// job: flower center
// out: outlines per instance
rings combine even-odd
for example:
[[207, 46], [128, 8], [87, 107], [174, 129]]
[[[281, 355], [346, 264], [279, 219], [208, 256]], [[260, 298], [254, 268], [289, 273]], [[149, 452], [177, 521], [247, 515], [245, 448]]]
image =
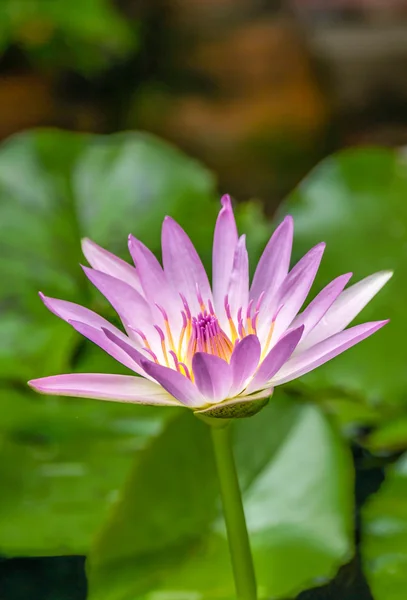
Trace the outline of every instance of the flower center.
[[229, 362], [233, 349], [233, 344], [220, 326], [218, 320], [214, 314], [209, 314], [206, 310], [195, 317], [192, 318], [192, 329], [187, 348], [187, 363], [191, 364], [193, 355], [197, 352], [205, 352], [219, 357]]
[[[190, 379], [193, 379], [192, 364], [193, 355], [197, 352], [203, 352], [217, 356], [229, 363], [235, 345], [246, 336], [252, 334], [257, 335], [257, 323], [264, 292], [260, 296], [256, 304], [251, 300], [245, 311], [240, 307], [234, 320], [227, 295], [224, 301], [224, 308], [230, 331], [229, 337], [220, 326], [211, 301], [205, 304], [197, 286], [197, 297], [200, 305], [201, 311], [197, 316], [193, 316], [186, 298], [180, 294], [183, 305], [182, 316], [182, 326], [179, 336], [173, 336], [168, 316], [164, 308], [156, 304], [163, 317], [163, 327], [154, 325], [160, 339], [162, 354], [160, 361], [142, 330], [134, 329], [144, 343], [143, 351], [158, 364], [164, 364], [168, 367], [175, 369]], [[264, 345], [260, 361], [262, 361], [270, 344], [274, 326], [275, 317], [273, 317], [266, 342]]]

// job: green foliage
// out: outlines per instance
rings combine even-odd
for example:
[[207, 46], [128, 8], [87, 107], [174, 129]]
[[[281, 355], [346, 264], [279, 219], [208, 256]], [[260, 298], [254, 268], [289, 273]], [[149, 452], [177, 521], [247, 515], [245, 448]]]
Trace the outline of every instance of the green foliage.
[[107, 306], [100, 307], [100, 297], [91, 299], [85, 277], [79, 265], [83, 260], [80, 248], [80, 238], [86, 235], [113, 251], [127, 257], [127, 237], [130, 231], [158, 253], [161, 222], [167, 211], [184, 225], [190, 224], [189, 231], [199, 249], [206, 248], [205, 258], [209, 257], [208, 241], [217, 209], [212, 175], [202, 167], [169, 146], [148, 135], [138, 134], [123, 134], [110, 137], [87, 136], [55, 131], [41, 131], [13, 138], [0, 149], [0, 299], [4, 308], [0, 317], [0, 331], [3, 341], [0, 357], [0, 375], [23, 382], [32, 377], [67, 370], [79, 339], [68, 326], [51, 317], [37, 297], [38, 289], [49, 295], [88, 304], [106, 313]]
[[131, 26], [119, 13], [111, 0], [82, 0], [79, 10], [70, 0], [2, 0], [0, 7], [0, 52], [13, 43], [23, 47], [32, 59], [48, 66], [55, 64], [77, 69], [86, 73], [99, 69], [115, 59], [124, 56], [137, 45], [137, 28]]
[[[0, 552], [14, 556], [89, 552], [90, 600], [155, 600], [166, 597], [231, 600], [234, 595], [212, 454], [205, 425], [188, 413], [84, 400], [43, 398], [26, 389], [26, 379], [64, 372], [126, 372], [123, 368], [44, 309], [36, 291], [81, 303], [114, 320], [111, 308], [88, 285], [80, 267], [80, 238], [85, 235], [117, 254], [127, 258], [126, 241], [130, 231], [160, 255], [160, 223], [168, 213], [186, 228], [210, 271], [211, 235], [219, 205], [213, 176], [204, 167], [152, 136], [135, 132], [110, 136], [77, 135], [58, 131], [36, 131], [13, 138], [0, 147], [0, 378], [0, 483]], [[354, 270], [356, 280], [377, 270], [395, 268], [396, 277], [363, 313], [362, 320], [391, 317], [392, 323], [371, 339], [290, 386], [300, 400], [296, 403], [283, 391], [276, 392], [265, 409], [256, 416], [236, 424], [235, 445], [261, 598], [284, 598], [328, 579], [352, 556], [352, 467], [337, 425], [349, 436], [357, 435], [357, 425], [371, 425], [372, 433], [358, 440], [373, 451], [403, 450], [407, 445], [405, 401], [405, 272], [407, 165], [397, 153], [386, 150], [365, 150], [340, 153], [323, 162], [298, 188], [281, 210], [294, 214], [296, 226], [295, 259], [322, 239], [328, 243], [316, 289], [344, 271]], [[388, 510], [384, 502], [402, 492], [402, 468], [391, 471], [389, 482], [365, 514], [368, 531], [364, 551], [373, 589], [396, 586], [399, 570], [381, 568], [389, 558], [375, 521]], [[255, 204], [236, 206], [239, 229], [246, 231], [253, 265], [272, 230]], [[378, 595], [378, 600], [393, 600], [392, 596]]]
[[0, 547], [2, 553], [11, 556], [33, 556], [87, 553], [93, 534], [102, 523], [107, 511], [115, 500], [134, 459], [151, 437], [159, 433], [167, 413], [143, 409], [135, 415], [130, 406], [74, 400], [58, 401], [52, 398], [41, 399], [8, 390], [0, 393], [2, 416], [0, 423], [0, 478], [2, 490], [0, 502]]
[[284, 205], [284, 210], [293, 213], [295, 224], [295, 256], [299, 256], [322, 239], [327, 245], [315, 286], [319, 289], [335, 276], [352, 271], [356, 281], [376, 271], [394, 268], [395, 276], [366, 308], [358, 319], [364, 321], [391, 318], [391, 324], [382, 331], [325, 366], [312, 372], [305, 380], [311, 387], [337, 387], [359, 394], [376, 402], [402, 402], [407, 382], [407, 348], [405, 341], [407, 334], [407, 321], [405, 311], [407, 256], [404, 250], [407, 240], [407, 231], [404, 225], [407, 221], [407, 165], [404, 157], [389, 149], [346, 150], [325, 160], [307, 177]]
[[365, 563], [365, 569], [375, 600], [404, 600], [407, 583], [407, 454], [405, 454], [388, 470], [386, 480], [377, 494], [371, 500], [365, 508], [363, 516], [364, 534], [362, 542], [362, 546]]
[[[171, 420], [166, 431], [146, 448], [129, 479], [121, 497], [90, 553], [88, 574], [91, 600], [124, 600], [128, 598], [193, 597], [203, 594], [204, 599], [231, 600], [235, 598], [226, 537], [219, 506], [216, 472], [207, 427], [188, 413], [181, 413], [178, 419]], [[254, 418], [237, 424], [235, 443], [239, 471], [244, 492], [244, 501], [261, 598], [284, 597], [332, 576], [339, 565], [347, 561], [352, 554], [352, 470], [347, 449], [319, 410], [309, 405], [298, 405], [282, 394]]]
[[[160, 254], [160, 223], [167, 212], [185, 226], [208, 264], [210, 256], [209, 240], [218, 208], [214, 178], [207, 170], [175, 149], [149, 135], [128, 133], [109, 137], [74, 134], [47, 130], [20, 135], [3, 144], [0, 150], [0, 331], [2, 338], [0, 353], [0, 410], [0, 479], [6, 490], [0, 497], [0, 552], [10, 555], [35, 555], [85, 552], [126, 476], [136, 451], [159, 430], [169, 412], [84, 400], [44, 398], [32, 393], [25, 383], [32, 377], [63, 372], [125, 372], [124, 368], [47, 311], [38, 297], [38, 289], [50, 295], [82, 303], [109, 317], [113, 317], [111, 310], [88, 286], [79, 264], [83, 259], [80, 249], [80, 238], [85, 235], [127, 258], [127, 236], [130, 231]], [[254, 245], [257, 255], [269, 232], [266, 226]], [[254, 224], [250, 207], [245, 207], [241, 218]]]

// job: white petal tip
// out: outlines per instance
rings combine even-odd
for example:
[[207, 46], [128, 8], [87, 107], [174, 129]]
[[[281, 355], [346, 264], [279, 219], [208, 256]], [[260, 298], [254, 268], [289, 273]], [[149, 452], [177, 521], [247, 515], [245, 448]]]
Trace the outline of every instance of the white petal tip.
[[86, 237], [81, 239], [81, 246], [83, 254], [89, 263], [91, 262], [91, 257], [94, 256], [95, 252], [100, 251], [100, 247], [94, 242], [88, 238]]
[[382, 279], [384, 282], [385, 283], [390, 280], [394, 273], [394, 271], [390, 270], [385, 270], [379, 273], [382, 277]]
[[48, 392], [47, 391], [46, 387], [42, 386], [41, 387], [40, 381], [41, 383], [41, 379], [35, 379], [27, 382], [27, 385], [32, 389], [37, 392], [44, 393]]
[[128, 241], [129, 245], [135, 246], [140, 244], [140, 242], [134, 235], [130, 233], [128, 236]]

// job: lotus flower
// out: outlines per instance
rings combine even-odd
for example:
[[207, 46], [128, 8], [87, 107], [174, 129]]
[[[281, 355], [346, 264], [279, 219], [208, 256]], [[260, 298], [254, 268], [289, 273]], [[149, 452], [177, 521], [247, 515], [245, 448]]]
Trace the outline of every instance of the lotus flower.
[[165, 218], [162, 230], [162, 251], [163, 267], [143, 243], [129, 235], [129, 248], [135, 268], [88, 239], [83, 240], [83, 252], [92, 268], [83, 267], [85, 274], [117, 311], [126, 333], [87, 308], [62, 300], [41, 296], [46, 306], [78, 331], [132, 371], [133, 375], [97, 374], [66, 374], [36, 379], [29, 382], [34, 389], [42, 393], [141, 404], [183, 406], [210, 416], [226, 417], [252, 415], [267, 401], [275, 387], [299, 377], [328, 361], [380, 329], [387, 321], [370, 322], [344, 329], [391, 277], [392, 273], [385, 271], [373, 274], [345, 290], [352, 273], [341, 275], [330, 283], [300, 312], [318, 270], [325, 246], [322, 242], [313, 248], [289, 271], [293, 234], [293, 219], [288, 215], [277, 228], [268, 243], [258, 264], [250, 286], [248, 257], [244, 234], [239, 238], [229, 196], [224, 196], [214, 232], [212, 288], [197, 252], [184, 230], [170, 217]]

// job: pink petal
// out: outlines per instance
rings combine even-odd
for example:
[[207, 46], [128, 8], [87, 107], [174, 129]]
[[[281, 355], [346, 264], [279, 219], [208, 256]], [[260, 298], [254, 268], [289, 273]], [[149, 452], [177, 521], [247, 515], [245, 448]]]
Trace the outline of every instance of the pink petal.
[[260, 259], [256, 269], [250, 291], [250, 299], [257, 301], [263, 291], [267, 294], [264, 299], [267, 306], [269, 300], [278, 290], [288, 273], [291, 255], [293, 236], [293, 220], [291, 216], [287, 216], [274, 232], [269, 241]]
[[137, 348], [135, 348], [130, 339], [123, 335], [118, 336], [116, 332], [103, 328], [102, 333], [108, 341], [114, 344], [119, 351], [121, 349], [135, 363], [141, 367], [142, 360], [146, 360], [146, 356], [141, 353]]
[[146, 360], [141, 362], [144, 370], [160, 384], [170, 395], [174, 397], [186, 406], [193, 408], [203, 407], [207, 403], [195, 385], [186, 377], [177, 371], [167, 367]]
[[172, 398], [157, 384], [140, 377], [106, 374], [90, 374], [80, 373], [78, 374], [66, 374], [31, 380], [28, 384], [35, 390], [45, 394], [91, 398], [116, 402], [125, 402], [141, 404], [180, 406], [178, 402]]
[[143, 291], [140, 280], [135, 268], [126, 262], [98, 245], [94, 242], [87, 238], [82, 239], [82, 251], [90, 265], [95, 269], [112, 276], [125, 282], [135, 288], [139, 293], [143, 295]]
[[85, 323], [95, 328], [101, 329], [103, 327], [121, 333], [120, 331], [105, 319], [96, 313], [80, 305], [67, 301], [48, 297], [40, 292], [39, 294], [46, 307], [57, 316], [68, 322], [72, 320]]
[[281, 368], [291, 356], [300, 340], [305, 326], [302, 326], [297, 329], [287, 332], [277, 343], [267, 355], [263, 361], [257, 373], [247, 388], [246, 393], [254, 392], [266, 386], [270, 388], [269, 382], [272, 378]]
[[238, 234], [232, 207], [230, 197], [226, 195], [221, 198], [222, 208], [219, 213], [215, 227], [213, 247], [213, 261], [212, 272], [213, 294], [216, 313], [223, 314], [224, 310], [224, 298], [227, 293], [229, 281], [233, 265], [235, 249], [238, 239]]
[[235, 251], [232, 270], [228, 288], [228, 300], [232, 316], [235, 319], [239, 309], [242, 307], [245, 311], [248, 305], [249, 289], [249, 270], [248, 255], [246, 247], [246, 236], [242, 235], [239, 239]]
[[390, 279], [392, 275], [392, 271], [382, 271], [369, 276], [353, 285], [341, 293], [318, 324], [302, 342], [299, 350], [305, 350], [341, 331], [346, 327]]
[[228, 363], [219, 357], [202, 352], [198, 352], [193, 356], [192, 363], [192, 367], [195, 379], [195, 383], [199, 390], [206, 400], [212, 403], [216, 403], [221, 401], [228, 397], [228, 393], [232, 383], [232, 372]]
[[[97, 329], [85, 323], [71, 320], [69, 322], [74, 329], [101, 348], [116, 360], [142, 376], [146, 376], [140, 365], [140, 359], [145, 358], [133, 345], [134, 343], [121, 332], [112, 326], [109, 330], [105, 328], [101, 329]], [[120, 340], [123, 344], [127, 344], [134, 352], [133, 356], [119, 345], [116, 340]]]
[[231, 357], [230, 364], [232, 371], [232, 378], [233, 382], [230, 392], [230, 398], [240, 393], [244, 387], [248, 379], [252, 376], [258, 365], [261, 353], [261, 345], [256, 335], [249, 335], [240, 341], [234, 349]]
[[197, 285], [205, 303], [210, 299], [212, 300], [212, 295], [207, 275], [200, 259], [190, 239], [181, 227], [171, 217], [165, 217], [162, 230], [162, 253], [164, 270], [169, 281], [177, 294], [182, 293], [185, 297], [193, 314], [197, 314], [201, 311], [197, 295]]
[[84, 307], [67, 301], [47, 297], [40, 293], [40, 296], [47, 308], [57, 316], [68, 322], [72, 326], [80, 333], [90, 340], [98, 345], [114, 358], [129, 368], [141, 374], [145, 374], [139, 366], [135, 365], [133, 360], [123, 352], [117, 352], [115, 344], [109, 342], [102, 330], [107, 330], [118, 338], [126, 341], [136, 347], [140, 347], [136, 341], [131, 341], [126, 335], [104, 318]]
[[345, 287], [352, 275], [352, 272], [338, 277], [327, 285], [315, 298], [307, 307], [305, 310], [296, 317], [290, 327], [294, 329], [299, 327], [300, 325], [304, 325], [303, 341], [308, 333], [316, 326]]
[[291, 358], [277, 374], [269, 381], [270, 385], [280, 385], [299, 377], [323, 364], [369, 336], [385, 325], [389, 321], [385, 321], [373, 322], [361, 324], [336, 334], [329, 338]]
[[155, 340], [152, 318], [152, 314], [148, 303], [134, 288], [120, 280], [99, 271], [85, 267], [83, 267], [84, 272], [90, 280], [108, 300], [120, 317], [129, 335], [133, 335], [132, 328], [137, 328], [143, 331], [148, 337], [150, 333]]
[[[277, 316], [273, 333], [273, 338], [276, 342], [290, 325], [300, 309], [304, 302], [312, 285], [319, 267], [325, 247], [325, 243], [320, 243], [309, 251], [293, 268], [287, 276], [282, 285], [276, 297], [276, 303], [274, 308], [278, 310], [278, 316]], [[260, 312], [259, 323], [263, 321], [262, 313]], [[260, 333], [266, 334], [263, 326]]]
[[156, 317], [155, 322], [161, 323], [163, 317], [159, 310], [155, 305], [157, 304], [164, 308], [169, 316], [169, 319], [172, 324], [181, 323], [181, 299], [176, 294], [168, 282], [165, 274], [159, 262], [151, 251], [147, 247], [130, 234], [129, 239], [129, 249], [137, 269], [145, 296], [151, 305]]

